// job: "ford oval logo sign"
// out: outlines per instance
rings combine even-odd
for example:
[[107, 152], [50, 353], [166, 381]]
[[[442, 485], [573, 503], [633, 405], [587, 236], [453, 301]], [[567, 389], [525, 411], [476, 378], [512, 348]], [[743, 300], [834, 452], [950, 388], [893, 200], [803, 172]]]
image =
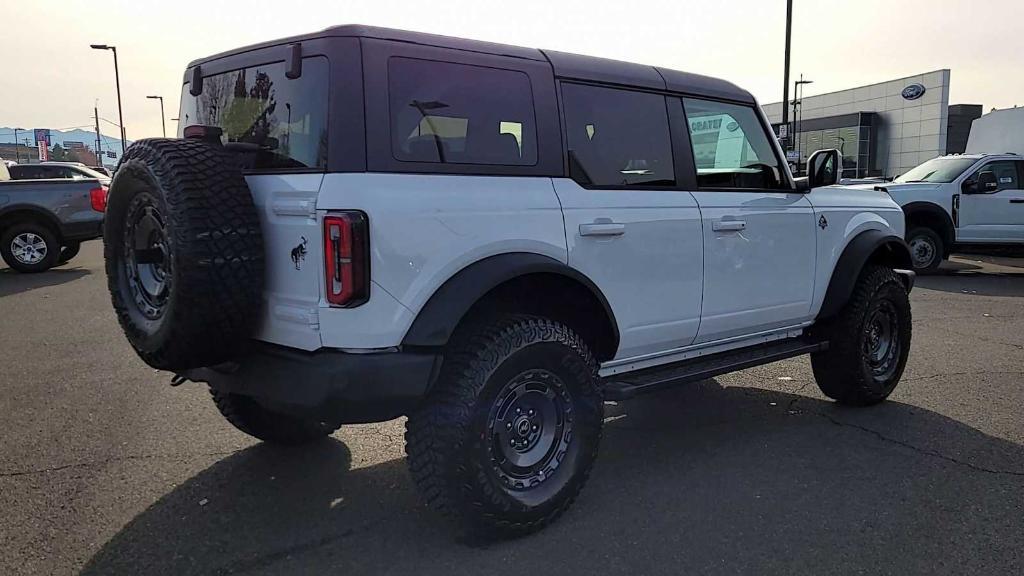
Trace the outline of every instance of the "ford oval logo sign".
[[915, 100], [923, 96], [926, 90], [924, 86], [918, 83], [917, 83], [906, 86], [902, 91], [901, 96], [907, 100]]

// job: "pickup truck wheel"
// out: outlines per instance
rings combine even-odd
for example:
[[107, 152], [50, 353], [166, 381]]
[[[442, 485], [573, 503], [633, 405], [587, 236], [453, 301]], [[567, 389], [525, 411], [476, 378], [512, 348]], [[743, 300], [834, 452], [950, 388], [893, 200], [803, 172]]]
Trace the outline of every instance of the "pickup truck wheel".
[[248, 341], [260, 316], [264, 274], [264, 253], [259, 218], [249, 190], [235, 159], [220, 146], [196, 140], [166, 139], [144, 139], [132, 145], [122, 159], [110, 187], [103, 234], [105, 264], [110, 294], [121, 328], [135, 351], [148, 364], [157, 369], [178, 370], [214, 365], [232, 359]]
[[906, 236], [914, 270], [918, 272], [932, 272], [938, 268], [944, 257], [944, 246], [941, 238], [932, 228], [922, 227], [917, 227], [910, 230]]
[[58, 263], [59, 253], [59, 243], [55, 234], [48, 227], [32, 221], [12, 224], [5, 229], [0, 239], [0, 255], [3, 259], [12, 269], [25, 273], [36, 273], [48, 270]]
[[506, 316], [457, 336], [447, 351], [439, 379], [420, 408], [407, 420], [406, 447], [411, 475], [430, 505], [455, 521], [465, 535], [512, 536], [533, 532], [552, 522], [571, 505], [589, 476], [599, 445], [603, 419], [603, 400], [598, 384], [597, 363], [580, 337], [566, 326], [542, 317]]
[[67, 262], [74, 258], [80, 251], [80, 242], [73, 242], [65, 245], [61, 248], [59, 259], [59, 265]]
[[211, 392], [215, 405], [228, 422], [242, 432], [268, 443], [287, 445], [300, 445], [318, 440], [330, 435], [338, 429], [340, 425], [312, 419], [306, 419], [273, 410], [260, 404], [257, 400], [251, 397], [219, 391], [211, 388]]
[[905, 286], [891, 269], [879, 266], [869, 266], [862, 274], [850, 300], [837, 317], [827, 324], [824, 331], [829, 339], [829, 348], [825, 351], [812, 354], [811, 360], [814, 376], [820, 388], [825, 395], [843, 404], [856, 405], [871, 405], [882, 401], [891, 393], [899, 381], [905, 367], [911, 343], [912, 324], [910, 303]]

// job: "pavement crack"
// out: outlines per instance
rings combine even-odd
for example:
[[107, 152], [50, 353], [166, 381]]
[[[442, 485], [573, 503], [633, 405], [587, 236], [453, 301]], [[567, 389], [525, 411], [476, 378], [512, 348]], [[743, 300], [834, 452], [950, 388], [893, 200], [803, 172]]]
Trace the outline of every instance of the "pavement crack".
[[14, 477], [48, 473], [61, 471], [69, 469], [98, 467], [117, 462], [160, 459], [169, 460], [184, 460], [203, 457], [220, 456], [227, 456], [235, 453], [242, 449], [227, 451], [221, 451], [193, 454], [160, 454], [117, 456], [97, 460], [71, 463], [49, 467], [23, 470], [0, 471], [0, 478], [9, 477]]
[[952, 457], [937, 451], [919, 447], [907, 442], [887, 436], [878, 431], [868, 427], [840, 420], [828, 414], [816, 411], [809, 412], [829, 421], [836, 426], [852, 428], [869, 434], [884, 442], [900, 446], [923, 455], [936, 458], [979, 472], [996, 475], [1006, 475], [1018, 477], [1024, 477], [1024, 472], [1020, 471], [994, 469], [978, 465]]

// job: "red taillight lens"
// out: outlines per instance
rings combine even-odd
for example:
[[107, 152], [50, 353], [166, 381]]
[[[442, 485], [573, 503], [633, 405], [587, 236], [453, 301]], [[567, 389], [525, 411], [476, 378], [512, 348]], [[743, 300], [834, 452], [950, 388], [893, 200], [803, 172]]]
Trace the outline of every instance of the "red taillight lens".
[[326, 286], [326, 299], [333, 306], [354, 307], [366, 302], [369, 296], [369, 275], [368, 228], [365, 214], [355, 211], [333, 213], [324, 217], [324, 246]]
[[90, 190], [89, 192], [91, 207], [94, 211], [101, 212], [105, 212], [107, 201], [107, 196], [108, 190], [104, 187], [98, 187]]

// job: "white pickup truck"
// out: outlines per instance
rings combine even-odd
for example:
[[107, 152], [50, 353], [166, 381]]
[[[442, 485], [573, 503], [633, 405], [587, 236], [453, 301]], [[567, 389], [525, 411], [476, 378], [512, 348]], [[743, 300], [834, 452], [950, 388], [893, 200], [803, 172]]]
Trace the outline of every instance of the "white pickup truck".
[[906, 218], [906, 240], [910, 248], [915, 271], [933, 271], [959, 245], [1005, 245], [1024, 244], [1024, 158], [1016, 154], [1004, 154], [971, 154], [942, 156], [923, 163], [887, 184], [864, 184], [856, 187], [885, 191], [903, 208]]

